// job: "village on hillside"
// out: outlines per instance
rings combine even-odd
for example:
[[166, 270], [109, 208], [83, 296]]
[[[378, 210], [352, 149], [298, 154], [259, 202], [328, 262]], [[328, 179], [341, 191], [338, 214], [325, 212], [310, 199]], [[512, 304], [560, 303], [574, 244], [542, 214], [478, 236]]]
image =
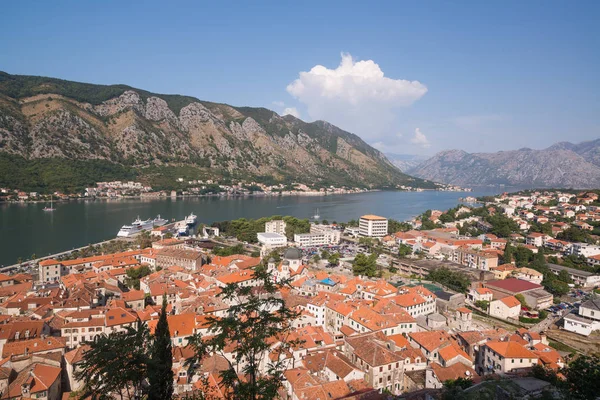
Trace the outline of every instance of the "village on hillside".
[[478, 399], [490, 390], [487, 382], [496, 382], [506, 396], [533, 398], [547, 392], [563, 399], [551, 380], [544, 380], [539, 371], [563, 380], [571, 359], [600, 353], [600, 260], [600, 203], [595, 192], [534, 191], [480, 199], [478, 204], [463, 204], [449, 210], [429, 210], [410, 221], [398, 222], [376, 215], [364, 215], [347, 223], [320, 221], [308, 224], [308, 229], [293, 229], [285, 219], [268, 219], [257, 233], [232, 223], [221, 225], [211, 237], [177, 237], [164, 226], [144, 233], [144, 240], [125, 242], [129, 249], [83, 256], [77, 254], [45, 259], [28, 268], [0, 275], [0, 390], [2, 399], [74, 399], [83, 384], [79, 373], [87, 351], [98, 337], [126, 331], [142, 321], [154, 333], [165, 300], [172, 347], [174, 393], [181, 398], [198, 390], [225, 399], [229, 390], [221, 384], [220, 374], [234, 362], [235, 343], [198, 364], [190, 361], [196, 356], [189, 339], [194, 335], [211, 336], [210, 319], [227, 317], [235, 304], [221, 295], [230, 286], [255, 288], [262, 283], [255, 276], [257, 267], [264, 266], [275, 282], [290, 282], [275, 294], [297, 313], [290, 324], [294, 345], [288, 350], [279, 336], [269, 339], [270, 350], [261, 365], [267, 374], [269, 361], [284, 361], [287, 366], [280, 398], [299, 400], [404, 398], [409, 399], [440, 399], [455, 382], [465, 383], [461, 391]]

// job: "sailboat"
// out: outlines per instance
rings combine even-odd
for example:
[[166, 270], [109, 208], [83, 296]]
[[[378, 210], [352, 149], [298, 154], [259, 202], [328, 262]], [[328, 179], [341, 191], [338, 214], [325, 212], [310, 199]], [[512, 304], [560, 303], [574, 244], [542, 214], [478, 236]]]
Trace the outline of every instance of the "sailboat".
[[55, 208], [53, 208], [53, 198], [51, 194], [51, 198], [50, 207], [47, 207], [47, 206], [43, 208], [43, 211], [55, 211]]
[[320, 217], [319, 213], [319, 209], [317, 207], [315, 214], [313, 215], [313, 219], [318, 220]]

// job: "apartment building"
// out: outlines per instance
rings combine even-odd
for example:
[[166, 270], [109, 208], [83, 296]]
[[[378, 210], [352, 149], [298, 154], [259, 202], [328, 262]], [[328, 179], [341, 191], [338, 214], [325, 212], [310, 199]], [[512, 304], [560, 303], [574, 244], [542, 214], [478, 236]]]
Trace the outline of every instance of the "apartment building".
[[268, 233], [274, 233], [285, 236], [286, 232], [285, 233], [286, 227], [286, 222], [282, 220], [273, 220], [265, 223], [265, 232]]
[[539, 357], [534, 353], [526, 348], [521, 344], [515, 341], [489, 341], [483, 345], [481, 349], [482, 355], [480, 362], [477, 367], [479, 372], [485, 374], [493, 373], [500, 374], [504, 374], [530, 368], [534, 366], [538, 363]]
[[362, 236], [369, 237], [382, 238], [388, 234], [388, 221], [386, 218], [374, 215], [362, 215], [359, 220], [359, 234]]

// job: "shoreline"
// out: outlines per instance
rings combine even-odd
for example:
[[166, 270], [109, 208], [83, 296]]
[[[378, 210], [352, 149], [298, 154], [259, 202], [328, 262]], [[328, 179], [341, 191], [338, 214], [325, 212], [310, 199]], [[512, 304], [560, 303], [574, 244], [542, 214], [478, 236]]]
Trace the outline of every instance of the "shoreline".
[[[107, 196], [81, 197], [70, 197], [66, 199], [53, 199], [54, 203], [64, 203], [74, 201], [109, 200], [134, 199], [143, 200], [162, 200], [175, 199], [198, 198], [224, 198], [222, 199], [245, 197], [260, 197], [264, 198], [281, 197], [323, 197], [339, 195], [361, 194], [379, 192], [404, 192], [408, 193], [431, 192], [445, 192], [468, 193], [473, 192], [468, 187], [463, 190], [450, 190], [428, 189], [406, 190], [396, 189], [398, 190], [372, 189], [368, 190], [336, 192], [304, 192], [260, 193], [236, 194], [191, 194], [172, 196], [166, 194], [162, 195], [133, 195], [109, 197]], [[48, 203], [50, 200], [0, 200], [0, 204], [27, 204]]]

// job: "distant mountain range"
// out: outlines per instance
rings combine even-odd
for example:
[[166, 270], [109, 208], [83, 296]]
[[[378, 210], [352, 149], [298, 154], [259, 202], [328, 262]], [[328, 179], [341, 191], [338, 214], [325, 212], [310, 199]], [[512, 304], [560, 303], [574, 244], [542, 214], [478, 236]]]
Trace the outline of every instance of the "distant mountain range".
[[385, 153], [385, 155], [388, 159], [393, 164], [399, 169], [404, 172], [409, 170], [415, 167], [427, 159], [427, 157], [419, 155], [399, 154], [389, 153]]
[[464, 186], [475, 185], [496, 185], [501, 184], [514, 186], [572, 188], [595, 188], [600, 187], [600, 139], [575, 144], [566, 142], [560, 142], [542, 150], [534, 150], [527, 148], [511, 151], [502, 151], [494, 153], [470, 153], [460, 150], [453, 150], [443, 151], [405, 172], [421, 178], [444, 183]]
[[123, 85], [96, 85], [43, 77], [12, 75], [0, 71], [0, 158], [5, 157], [4, 166], [11, 167], [18, 156], [25, 160], [60, 159], [61, 168], [45, 172], [55, 178], [60, 175], [66, 163], [95, 161], [94, 170], [121, 171], [111, 166], [125, 166], [143, 181], [146, 172], [164, 166], [192, 167], [214, 178], [244, 178], [276, 183], [300, 182], [309, 184], [382, 188], [403, 185], [418, 187], [435, 187], [432, 183], [410, 177], [399, 170], [380, 152], [355, 135], [323, 121], [308, 123], [289, 115], [282, 117], [273, 111], [263, 108], [239, 107], [199, 100], [189, 96], [157, 94]]

